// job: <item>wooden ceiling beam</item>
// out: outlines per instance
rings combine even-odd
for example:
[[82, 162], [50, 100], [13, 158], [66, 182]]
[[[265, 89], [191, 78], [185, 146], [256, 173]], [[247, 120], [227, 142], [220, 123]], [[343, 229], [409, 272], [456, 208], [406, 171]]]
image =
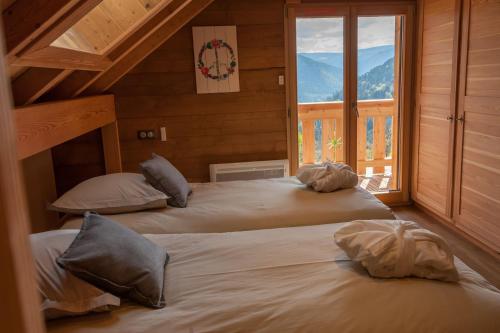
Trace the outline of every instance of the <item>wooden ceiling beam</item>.
[[211, 4], [215, 0], [191, 0], [188, 4], [183, 6], [169, 15], [157, 29], [135, 45], [132, 48], [127, 54], [114, 61], [110, 68], [98, 74], [98, 78], [81, 94], [86, 95], [90, 95], [104, 92], [120, 79], [128, 72], [169, 39], [178, 31], [202, 11]]
[[[72, 98], [80, 93], [82, 89], [87, 87], [86, 83], [92, 82], [97, 74], [86, 71], [82, 71], [76, 70], [72, 72], [64, 71], [60, 70], [59, 73], [53, 72], [48, 75], [46, 84], [40, 83], [39, 87], [44, 87], [42, 95], [49, 91], [51, 91], [44, 96], [43, 100], [51, 100]], [[156, 4], [154, 8], [154, 14], [146, 18], [144, 22], [140, 23], [125, 36], [123, 40], [113, 47], [108, 50], [104, 55], [113, 59], [118, 58], [120, 54], [124, 54], [140, 40], [151, 31], [155, 29], [157, 25], [161, 23], [164, 16], [171, 13], [176, 4], [186, 2], [186, 0], [161, 0], [161, 3]], [[21, 96], [31, 95], [37, 98], [41, 96], [38, 92], [32, 91], [28, 93], [24, 92], [20, 92]], [[27, 100], [25, 97], [20, 102]]]
[[22, 55], [48, 47], [53, 42], [63, 34], [103, 1], [101, 0], [79, 0], [74, 6], [55, 22], [41, 35], [24, 49], [21, 54]]
[[28, 54], [16, 59], [13, 65], [21, 66], [54, 68], [80, 70], [99, 71], [104, 70], [110, 66], [112, 62], [105, 56], [55, 47], [47, 47]]
[[18, 77], [12, 82], [12, 89], [14, 101], [16, 106], [20, 106], [30, 104], [37, 100], [37, 99], [72, 73], [72, 70], [63, 70], [48, 68], [38, 68], [30, 68]]
[[51, 98], [59, 99], [63, 99], [75, 97], [79, 95], [89, 95], [99, 93], [108, 89], [130, 70], [165, 42], [194, 17], [214, 1], [212, 0], [173, 0], [173, 1], [139, 29], [126, 40], [109, 53], [109, 57], [113, 63], [107, 70], [99, 73], [93, 73], [78, 71], [74, 72], [64, 80], [56, 87], [49, 94]]
[[38, 37], [64, 15], [80, 2], [79, 0], [55, 0], [51, 1], [37, 0], [17, 0], [2, 13], [5, 29], [5, 42], [8, 58], [16, 54]]

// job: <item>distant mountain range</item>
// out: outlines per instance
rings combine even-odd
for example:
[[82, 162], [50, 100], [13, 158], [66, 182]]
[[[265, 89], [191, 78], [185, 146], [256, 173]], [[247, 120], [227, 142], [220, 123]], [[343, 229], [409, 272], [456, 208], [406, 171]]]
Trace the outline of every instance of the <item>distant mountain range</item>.
[[[342, 100], [343, 92], [343, 53], [323, 53], [300, 53], [297, 55], [298, 95], [300, 103]], [[388, 98], [392, 97], [393, 81], [394, 47], [391, 45], [387, 45], [359, 50], [358, 59], [358, 83], [359, 99], [367, 99]]]

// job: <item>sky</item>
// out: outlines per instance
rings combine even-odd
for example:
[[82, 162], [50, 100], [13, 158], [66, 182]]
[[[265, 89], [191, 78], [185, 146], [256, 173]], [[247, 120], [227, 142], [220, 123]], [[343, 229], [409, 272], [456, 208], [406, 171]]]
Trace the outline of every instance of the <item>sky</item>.
[[[297, 50], [299, 53], [306, 52], [342, 52], [343, 46], [342, 38], [343, 32], [343, 24], [342, 18], [301, 18], [297, 20]], [[361, 49], [377, 46], [394, 44], [395, 18], [387, 15], [386, 17], [360, 17], [358, 28], [358, 44]]]

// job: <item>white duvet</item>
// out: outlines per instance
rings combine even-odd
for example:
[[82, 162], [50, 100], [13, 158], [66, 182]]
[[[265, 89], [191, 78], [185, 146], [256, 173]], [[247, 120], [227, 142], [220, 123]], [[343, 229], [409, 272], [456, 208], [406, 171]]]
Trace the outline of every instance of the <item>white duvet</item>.
[[171, 260], [166, 269], [165, 292], [167, 307], [156, 310], [128, 304], [110, 313], [48, 322], [48, 333], [139, 333], [264, 332], [275, 333], [312, 332], [316, 333], [347, 332], [389, 333], [394, 332], [468, 332], [500, 332], [500, 292], [457, 259], [459, 283], [451, 283], [417, 278], [389, 279], [371, 278], [362, 267], [351, 261], [334, 242], [333, 235], [342, 224], [214, 234], [151, 235], [151, 239], [168, 250]]
[[[198, 233], [238, 231], [324, 224], [350, 221], [360, 219], [393, 219], [394, 217], [390, 209], [367, 191], [358, 187], [336, 191], [331, 193], [318, 193], [304, 185], [294, 177], [289, 178], [192, 184], [193, 193], [190, 197], [186, 208], [171, 208], [125, 214], [109, 215], [110, 218], [140, 233], [150, 234], [165, 233]], [[82, 217], [67, 220], [63, 228], [68, 229], [80, 228]]]

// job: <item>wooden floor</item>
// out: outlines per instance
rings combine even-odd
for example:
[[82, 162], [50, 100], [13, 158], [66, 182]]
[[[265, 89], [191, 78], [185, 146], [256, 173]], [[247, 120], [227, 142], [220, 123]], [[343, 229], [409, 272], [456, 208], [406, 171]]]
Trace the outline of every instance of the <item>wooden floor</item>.
[[403, 207], [392, 207], [393, 211], [399, 219], [414, 221], [418, 223], [422, 226], [432, 231], [446, 239], [455, 255], [469, 266], [480, 274], [491, 283], [500, 289], [500, 259], [495, 257], [491, 254], [486, 252], [476, 245], [470, 242], [457, 232], [446, 226], [421, 210], [414, 206], [407, 206]]

